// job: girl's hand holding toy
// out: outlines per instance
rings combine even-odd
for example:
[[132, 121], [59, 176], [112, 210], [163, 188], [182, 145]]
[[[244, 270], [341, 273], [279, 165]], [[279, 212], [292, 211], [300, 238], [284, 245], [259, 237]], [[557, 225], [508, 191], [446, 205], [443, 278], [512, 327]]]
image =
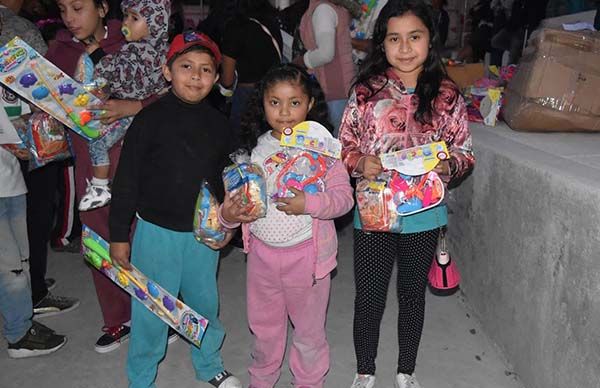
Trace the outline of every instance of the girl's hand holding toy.
[[300, 215], [305, 214], [305, 194], [304, 192], [293, 187], [287, 187], [294, 195], [293, 197], [282, 197], [277, 199], [278, 204], [277, 209], [284, 212], [288, 215]]
[[126, 270], [130, 271], [132, 268], [130, 262], [130, 244], [127, 242], [111, 242], [110, 245], [110, 258], [115, 262], [121, 267]]
[[356, 167], [357, 172], [361, 173], [363, 177], [369, 180], [375, 180], [378, 175], [383, 171], [382, 163], [379, 157], [370, 155], [367, 155], [360, 159], [357, 168]]
[[96, 105], [90, 109], [102, 111], [100, 118], [100, 122], [107, 125], [125, 117], [134, 116], [142, 109], [142, 102], [137, 100], [124, 100], [112, 99], [100, 104]]
[[452, 175], [451, 174], [451, 167], [449, 159], [445, 160], [443, 160], [439, 162], [436, 166], [433, 171], [441, 175], [448, 176]]
[[244, 203], [241, 190], [234, 194], [226, 193], [222, 207], [221, 215], [224, 220], [231, 223], [247, 223], [255, 221], [258, 217], [254, 215], [248, 215], [247, 212], [248, 206]]

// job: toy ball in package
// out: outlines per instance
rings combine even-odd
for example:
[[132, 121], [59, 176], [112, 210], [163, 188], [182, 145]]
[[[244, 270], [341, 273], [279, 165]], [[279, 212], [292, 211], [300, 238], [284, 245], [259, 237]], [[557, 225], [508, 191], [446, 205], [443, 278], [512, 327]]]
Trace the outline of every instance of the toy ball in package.
[[437, 142], [415, 147], [392, 153], [379, 155], [385, 170], [373, 181], [362, 179], [357, 182], [356, 193], [356, 199], [363, 230], [400, 233], [402, 229], [402, 217], [417, 213], [434, 207], [440, 204], [444, 198], [445, 190], [443, 182], [436, 172], [432, 171], [439, 162], [449, 157], [446, 145], [442, 142]]
[[231, 158], [235, 163], [225, 168], [222, 174], [225, 189], [228, 193], [235, 194], [240, 192], [245, 206], [246, 214], [257, 218], [261, 218], [265, 216], [267, 211], [267, 193], [265, 180], [263, 171], [259, 166], [250, 162], [250, 157], [246, 151], [241, 150], [231, 155]]
[[223, 241], [225, 237], [225, 231], [218, 218], [219, 203], [211, 191], [209, 183], [204, 180], [201, 185], [200, 191], [198, 195], [194, 212], [194, 219], [193, 223], [194, 235], [198, 241], [212, 243]]
[[272, 196], [272, 200], [294, 196], [290, 188], [302, 191], [308, 194], [314, 194], [325, 190], [324, 178], [329, 168], [340, 158], [341, 150], [341, 145], [324, 126], [317, 122], [311, 121], [304, 121], [291, 128], [285, 128], [280, 144], [286, 148], [285, 157], [285, 162], [276, 177], [276, 191]]

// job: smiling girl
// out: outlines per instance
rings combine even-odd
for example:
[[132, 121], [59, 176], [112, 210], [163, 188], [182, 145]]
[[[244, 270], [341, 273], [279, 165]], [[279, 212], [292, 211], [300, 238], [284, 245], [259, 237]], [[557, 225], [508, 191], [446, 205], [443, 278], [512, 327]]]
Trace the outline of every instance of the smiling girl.
[[[437, 51], [438, 39], [430, 8], [421, 0], [390, 0], [382, 10], [375, 26], [372, 51], [363, 63], [346, 109], [340, 131], [343, 161], [351, 174], [360, 179], [374, 180], [383, 170], [379, 154], [444, 140], [450, 153], [450, 158], [439, 163], [436, 170], [446, 184], [455, 183], [473, 168], [474, 163], [464, 101], [455, 84], [448, 78]], [[375, 384], [375, 362], [378, 346], [380, 325], [385, 306], [388, 287], [393, 267], [397, 262], [398, 334], [398, 356], [395, 385], [400, 388], [420, 388], [414, 372], [424, 319], [427, 276], [437, 244], [439, 231], [447, 222], [447, 211], [445, 203], [428, 210], [401, 218], [402, 232], [397, 234], [385, 232], [363, 232], [359, 217], [355, 213], [354, 252], [355, 284], [356, 290], [354, 313], [354, 343], [358, 370], [351, 388], [373, 388]]]

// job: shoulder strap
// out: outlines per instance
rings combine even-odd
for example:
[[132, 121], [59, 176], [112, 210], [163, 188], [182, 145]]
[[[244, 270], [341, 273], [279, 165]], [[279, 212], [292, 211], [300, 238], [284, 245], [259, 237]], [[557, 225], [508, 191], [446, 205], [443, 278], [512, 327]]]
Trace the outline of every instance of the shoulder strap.
[[282, 59], [282, 55], [281, 50], [279, 47], [279, 45], [276, 40], [271, 33], [268, 28], [258, 21], [258, 20], [254, 18], [250, 18], [248, 19], [258, 24], [262, 29], [272, 40], [272, 42], [278, 54], [280, 60]]

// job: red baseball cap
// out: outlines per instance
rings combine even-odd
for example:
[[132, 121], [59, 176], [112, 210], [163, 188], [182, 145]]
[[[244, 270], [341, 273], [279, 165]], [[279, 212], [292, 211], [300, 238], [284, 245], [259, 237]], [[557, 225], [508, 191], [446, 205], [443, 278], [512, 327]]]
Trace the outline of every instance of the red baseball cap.
[[171, 61], [173, 57], [187, 49], [194, 46], [201, 46], [206, 48], [211, 52], [214, 57], [216, 64], [219, 65], [222, 59], [222, 57], [218, 45], [206, 35], [202, 33], [194, 31], [187, 31], [174, 37], [167, 54], [167, 62]]

